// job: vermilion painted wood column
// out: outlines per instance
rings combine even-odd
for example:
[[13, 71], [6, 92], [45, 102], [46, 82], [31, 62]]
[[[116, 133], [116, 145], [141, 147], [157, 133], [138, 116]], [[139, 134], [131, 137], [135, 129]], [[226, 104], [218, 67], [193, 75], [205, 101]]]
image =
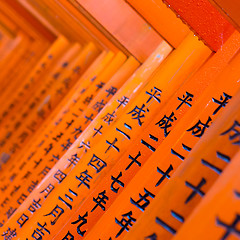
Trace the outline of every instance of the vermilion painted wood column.
[[220, 12], [221, 13], [238, 29], [239, 32], [240, 30], [240, 13], [239, 15], [240, 9], [240, 1], [238, 0], [227, 0], [229, 1], [223, 0], [209, 0]]
[[208, 0], [177, 0], [179, 1], [173, 0], [163, 0], [176, 14], [179, 17], [184, 21], [199, 38], [214, 51], [218, 50], [234, 31], [234, 27], [226, 20]]

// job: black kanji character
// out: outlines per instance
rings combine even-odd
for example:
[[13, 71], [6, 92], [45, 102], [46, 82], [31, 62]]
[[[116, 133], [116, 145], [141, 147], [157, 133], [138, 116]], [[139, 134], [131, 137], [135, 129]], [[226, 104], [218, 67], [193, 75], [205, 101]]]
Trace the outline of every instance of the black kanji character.
[[46, 176], [51, 169], [52, 168], [50, 168], [47, 166], [43, 167], [45, 168], [38, 174], [41, 175]]
[[[175, 155], [182, 160], [183, 160], [186, 158], [180, 154], [173, 149], [171, 147], [171, 154]], [[189, 152], [191, 151], [191, 148], [184, 144], [182, 144], [183, 149]]]
[[[229, 140], [232, 141], [236, 140], [237, 141], [233, 142], [233, 144], [238, 145], [240, 145], [240, 127], [239, 129], [240, 125], [239, 123], [236, 119], [233, 124], [229, 129], [222, 133], [221, 134], [221, 135], [225, 135], [228, 134], [229, 136]], [[232, 134], [232, 135], [229, 134], [233, 133]]]
[[85, 123], [86, 125], [89, 121], [92, 122], [93, 120], [94, 115], [92, 114], [88, 117], [89, 116], [84, 116], [87, 120], [86, 119]]
[[240, 192], [238, 190], [234, 190], [234, 195], [238, 198], [240, 198]]
[[[26, 83], [24, 86], [24, 90], [25, 88], [26, 90], [29, 89], [30, 84]], [[44, 66], [44, 64], [41, 65]]]
[[129, 140], [132, 138], [127, 134], [118, 128], [116, 128], [116, 131], [120, 132], [122, 134]]
[[75, 166], [78, 162], [80, 159], [77, 155], [78, 154], [73, 154], [72, 157], [67, 159], [70, 163], [68, 167], [72, 166], [71, 165]]
[[12, 229], [8, 227], [8, 228], [5, 232], [4, 231], [2, 235], [4, 238], [4, 240], [10, 240], [17, 236], [16, 229]]
[[155, 195], [151, 193], [151, 192], [144, 188], [144, 190], [145, 194], [143, 195], [139, 193], [139, 195], [140, 199], [136, 201], [131, 198], [130, 197], [130, 202], [137, 207], [142, 211], [145, 211], [146, 207], [150, 204], [149, 198], [148, 200], [149, 197], [154, 198], [155, 196]]
[[216, 219], [216, 223], [220, 226], [225, 228], [226, 230], [226, 231], [222, 237], [221, 240], [226, 240], [231, 234], [235, 234], [233, 235], [240, 237], [240, 230], [237, 229], [237, 225], [239, 224], [240, 220], [240, 215], [238, 214], [236, 214], [235, 218], [231, 224], [229, 224], [225, 223], [217, 217]]
[[5, 207], [5, 205], [9, 202], [9, 198], [7, 196], [1, 204], [1, 207]]
[[[158, 217], [155, 218], [156, 223], [160, 225], [166, 230], [172, 234], [175, 235], [177, 231], [173, 228], [170, 226], [165, 222]], [[180, 222], [182, 223], [184, 222], [184, 218], [179, 214], [172, 210], [171, 211], [171, 215]]]
[[74, 236], [68, 231], [67, 233], [62, 240], [74, 240]]
[[39, 117], [41, 117], [43, 120], [45, 118], [44, 114], [45, 116], [45, 110], [43, 109], [39, 109], [37, 113]]
[[34, 169], [38, 167], [38, 166], [42, 161], [42, 159], [39, 159], [39, 161], [35, 160], [34, 159], [35, 166], [34, 164]]
[[86, 144], [84, 141], [82, 141], [80, 146], [77, 148], [84, 148], [84, 152], [86, 153], [88, 149], [92, 148], [90, 146], [90, 142], [89, 140]]
[[71, 223], [71, 224], [75, 224], [74, 225], [79, 223], [80, 221], [80, 223], [77, 227], [77, 231], [79, 235], [83, 237], [86, 231], [87, 230], [82, 231], [81, 228], [81, 227], [87, 223], [88, 212], [87, 212], [82, 216], [79, 215], [77, 220]]
[[20, 143], [23, 143], [29, 135], [28, 132], [25, 131], [21, 133], [18, 137], [20, 139]]
[[114, 110], [112, 114], [110, 113], [108, 113], [102, 118], [104, 122], [106, 122], [109, 126], [111, 123], [114, 119], [116, 117], [115, 112]]
[[81, 67], [80, 66], [76, 66], [75, 68], [74, 66], [73, 72], [76, 74], [80, 74]]
[[132, 120], [133, 119], [139, 120], [138, 121], [139, 126], [142, 126], [143, 122], [143, 121], [140, 120], [145, 117], [145, 114], [143, 114], [147, 111], [149, 111], [148, 109], [144, 110], [145, 106], [145, 104], [143, 104], [142, 107], [139, 108], [138, 106], [135, 106], [133, 110], [128, 113], [129, 114], [133, 115], [132, 116]]
[[[218, 174], [221, 174], [222, 173], [222, 169], [207, 161], [203, 159], [201, 159], [201, 163], [205, 166], [212, 170]], [[230, 161], [230, 157], [225, 154], [222, 153], [218, 151], [216, 153], [217, 157], [227, 163], [231, 162]]]
[[157, 240], [157, 235], [154, 233], [150, 235], [145, 237], [144, 239], [147, 240], [147, 239], [152, 240]]
[[62, 86], [60, 89], [59, 87], [56, 91], [56, 95], [63, 95], [63, 90], [64, 90]]
[[41, 204], [40, 203], [41, 199], [40, 198], [36, 201], [34, 198], [32, 203], [28, 208], [28, 210], [32, 213], [34, 213], [37, 209], [41, 208]]
[[95, 133], [94, 133], [93, 137], [94, 137], [98, 134], [102, 135], [102, 134], [101, 130], [103, 126], [101, 125], [98, 129], [94, 128]]
[[158, 217], [156, 217], [155, 220], [156, 223], [160, 225], [166, 230], [172, 234], [175, 235], [177, 231], [165, 222]]
[[110, 88], [105, 90], [108, 94], [107, 95], [108, 98], [111, 94], [112, 96], [117, 92], [117, 88], [116, 88], [112, 86]]
[[20, 127], [22, 123], [19, 121], [14, 125], [14, 130], [16, 130]]
[[56, 157], [53, 153], [52, 158], [51, 160], [48, 160], [52, 162], [55, 161], [55, 162], [58, 161], [60, 159], [58, 154], [57, 156], [56, 154]]
[[136, 219], [132, 217], [132, 211], [131, 211], [127, 213], [122, 215], [123, 218], [122, 218], [120, 222], [117, 218], [115, 218], [115, 222], [119, 225], [121, 226], [121, 227], [120, 231], [116, 234], [116, 238], [120, 236], [123, 232], [124, 231], [126, 230], [128, 233], [129, 229], [129, 226], [132, 227], [132, 222], [136, 222]]
[[54, 174], [54, 178], [58, 180], [59, 184], [60, 183], [64, 180], [67, 175], [60, 170], [58, 169], [56, 173]]
[[162, 91], [156, 87], [153, 88], [155, 89], [151, 89], [150, 92], [146, 91], [146, 94], [150, 95], [150, 96], [146, 103], [147, 103], [153, 99], [154, 99], [159, 103], [161, 102], [160, 99]]
[[53, 210], [49, 213], [43, 216], [47, 216], [51, 215], [55, 218], [52, 222], [51, 220], [51, 225], [55, 225], [55, 224], [59, 218], [64, 212], [64, 210], [60, 207], [57, 205], [56, 205]]
[[35, 181], [35, 183], [33, 180], [32, 182], [28, 188], [28, 192], [30, 193], [34, 190], [37, 185], [38, 185], [39, 181]]
[[194, 126], [187, 130], [187, 131], [191, 131], [192, 132], [192, 136], [193, 135], [196, 137], [200, 137], [198, 138], [202, 137], [202, 136], [207, 128], [209, 128], [209, 124], [212, 120], [211, 117], [209, 117], [206, 123], [203, 123], [199, 120]]
[[113, 148], [118, 152], [119, 152], [119, 148], [118, 147], [114, 145], [118, 140], [116, 137], [112, 143], [110, 143], [107, 139], [106, 141], [107, 145], [108, 143], [109, 145], [105, 152], [106, 153], [112, 148]]
[[119, 106], [121, 106], [125, 107], [128, 103], [129, 102], [129, 98], [128, 98], [124, 96], [119, 100], [116, 101], [119, 103], [119, 104], [117, 108], [117, 109], [121, 107]]
[[[15, 153], [17, 149], [21, 149], [20, 148], [19, 144], [15, 143], [14, 142], [10, 149], [10, 152], [11, 154]], [[4, 154], [4, 162], [6, 162], [10, 157], [10, 155], [8, 154]], [[5, 146], [5, 141], [4, 144]], [[0, 144], [2, 146], [1, 144], [2, 142]]]
[[42, 236], [44, 236], [44, 231], [49, 234], [50, 234], [50, 231], [46, 228], [46, 224], [47, 225], [45, 221], [44, 225], [41, 225], [38, 221], [37, 225], [41, 228], [36, 228], [33, 233], [32, 236], [35, 240], [42, 240]]
[[106, 103], [105, 103], [103, 99], [99, 102], [98, 100], [93, 106], [93, 109], [98, 112], [96, 113], [99, 113], [104, 107]]
[[99, 193], [97, 198], [94, 198], [93, 196], [93, 200], [96, 204], [91, 211], [92, 213], [98, 206], [104, 211], [105, 211], [105, 207], [104, 205], [106, 204], [106, 200], [110, 200], [109, 199], [106, 195], [105, 196], [106, 192], [105, 190]]
[[51, 183], [45, 188], [45, 189], [40, 192], [41, 193], [45, 192], [47, 194], [44, 196], [45, 200], [52, 191], [53, 191], [54, 187]]
[[66, 122], [67, 126], [66, 127], [67, 130], [74, 122], [74, 120], [73, 118], [70, 122]]
[[88, 174], [88, 170], [85, 170], [85, 171], [81, 173], [79, 177], [75, 176], [77, 180], [78, 179], [80, 182], [81, 183], [77, 186], [79, 187], [83, 184], [84, 185], [89, 189], [90, 189], [90, 185], [88, 183], [91, 181], [88, 179], [92, 179], [92, 177]]
[[72, 79], [69, 77], [66, 78], [65, 77], [63, 81], [62, 81], [66, 90], [67, 89], [69, 88], [69, 83], [70, 83]]
[[176, 109], [177, 111], [180, 107], [181, 108], [182, 105], [185, 104], [190, 107], [192, 107], [191, 103], [194, 96], [194, 95], [186, 91], [186, 97], [184, 94], [182, 98], [178, 98], [180, 97], [176, 98], [180, 101], [181, 101], [181, 103]]
[[82, 132], [82, 128], [80, 125], [78, 128], [74, 128], [74, 132], [70, 133], [73, 134], [74, 134], [74, 139], [76, 140]]
[[17, 222], [19, 225], [21, 229], [22, 227], [29, 219], [29, 217], [25, 214], [23, 213], [20, 218], [18, 218]]
[[87, 105], [92, 101], [93, 97], [93, 95], [86, 97], [84, 101], [82, 102]]
[[18, 198], [17, 202], [20, 206], [22, 204], [27, 197], [25, 194], [20, 194], [22, 195]]
[[[77, 118], [80, 116], [76, 114], [77, 113], [72, 112], [72, 115]], [[82, 112], [82, 109], [79, 108], [78, 110], [81, 112]]]
[[124, 125], [127, 129], [132, 130], [132, 128], [129, 124], [125, 123], [124, 124]]
[[93, 167], [96, 171], [98, 173], [105, 167], [107, 166], [106, 162], [105, 162], [94, 154], [93, 155], [91, 159], [88, 164], [89, 165]]
[[[151, 145], [145, 141], [146, 140], [141, 139], [141, 143], [151, 150], [151, 151], [155, 152], [156, 149]], [[158, 142], [158, 138], [154, 136], [151, 134], [149, 134], [149, 138], [155, 141], [156, 142]]]
[[22, 178], [23, 179], [28, 179], [28, 178], [31, 174], [31, 172], [29, 171], [27, 171]]
[[61, 74], [58, 72], [54, 74], [53, 77], [56, 81], [57, 80]]
[[80, 92], [80, 94], [83, 94], [86, 90], [86, 88], [83, 88]]
[[0, 190], [3, 192], [9, 187], [6, 185], [2, 186], [1, 185]]
[[167, 170], [168, 171], [164, 172], [159, 168], [157, 166], [157, 171], [162, 174], [162, 176], [156, 184], [155, 187], [159, 186], [164, 180], [165, 178], [170, 179], [170, 175], [169, 174], [173, 169], [172, 165], [170, 163], [170, 165]]
[[199, 194], [202, 198], [205, 194], [201, 189], [202, 186], [206, 184], [206, 181], [203, 177], [200, 182], [197, 186], [194, 186], [190, 183], [186, 181], [185, 180], [185, 185], [193, 190], [190, 195], [189, 195], [185, 201], [185, 205], [186, 204], [191, 200], [193, 199], [196, 194]]
[[184, 221], [184, 217], [172, 210], [171, 211], [171, 215], [180, 222], [183, 223]]
[[98, 76], [95, 76], [91, 78], [92, 83], [97, 77]]
[[45, 140], [42, 140], [38, 145], [38, 147], [41, 147], [45, 142]]
[[173, 112], [169, 115], [171, 116], [168, 116], [164, 115], [164, 116], [160, 121], [155, 124], [156, 125], [157, 125], [162, 129], [164, 129], [164, 135], [166, 138], [171, 131], [167, 129], [173, 126], [172, 125], [171, 123], [175, 120], [176, 120], [178, 119], [174, 116], [174, 112]]
[[[64, 203], [71, 211], [72, 209], [72, 205], [65, 200], [61, 197], [59, 195], [58, 199]], [[70, 189], [69, 188], [69, 192], [74, 196], [76, 197], [79, 195], [77, 193]], [[65, 197], [72, 202], [73, 202], [73, 198], [67, 194], [65, 194]]]
[[67, 143], [66, 144], [62, 144], [61, 147], [63, 148], [62, 151], [66, 151], [67, 150], [71, 147], [72, 143], [70, 137], [68, 140], [67, 138]]
[[221, 108], [224, 108], [232, 97], [232, 96], [229, 95], [223, 92], [223, 97], [221, 94], [220, 99], [221, 100], [218, 100], [214, 98], [212, 98], [212, 100], [213, 102], [218, 104], [219, 105], [215, 110], [213, 113], [214, 116]]
[[132, 160], [128, 166], [127, 166], [125, 170], [127, 170], [131, 167], [133, 163], [135, 163], [140, 167], [141, 167], [141, 163], [137, 160], [141, 155], [141, 152], [139, 151], [136, 157], [131, 157], [133, 156], [129, 155], [129, 159], [131, 159]]
[[4, 227], [3, 226], [5, 222], [4, 219], [1, 223], [0, 221], [0, 227]]
[[52, 139], [57, 142], [60, 140], [63, 135], [63, 133], [61, 132], [54, 137]]
[[52, 150], [53, 146], [52, 142], [51, 144], [50, 142], [49, 147], [45, 148], [44, 147], [45, 152], [45, 156], [46, 155]]
[[16, 186], [17, 185], [14, 185], [14, 189], [11, 191], [10, 195], [13, 196], [15, 192], [16, 193], [20, 188], [20, 185]]
[[221, 174], [222, 173], [222, 169], [221, 169], [217, 167], [211, 163], [210, 163], [207, 161], [203, 159], [201, 159], [201, 163], [205, 166], [209, 168], [218, 174]]
[[[21, 170], [25, 167], [26, 163], [26, 161], [24, 161], [19, 168], [19, 170]], [[29, 160], [32, 158], [30, 157], [31, 158], [27, 160]]]
[[97, 84], [96, 83], [97, 90], [96, 88], [96, 93], [99, 89], [104, 88], [102, 87], [106, 84], [102, 82], [101, 82]]
[[62, 68], [66, 68], [69, 64], [68, 62], [64, 62], [62, 65]]
[[[6, 136], [4, 137], [7, 139], [8, 139], [12, 136], [12, 132], [7, 132]], [[22, 135], [24, 138], [24, 133], [20, 136], [19, 135], [19, 139]], [[28, 135], [27, 131], [26, 133], [26, 135], [27, 133], [26, 138]]]
[[112, 176], [111, 175], [111, 180], [113, 180], [113, 182], [111, 184], [111, 190], [116, 193], [118, 193], [119, 189], [119, 187], [117, 188], [113, 185], [117, 184], [122, 187], [124, 187], [124, 183], [118, 179], [121, 177], [122, 177], [122, 172], [120, 172], [118, 176], [116, 178]]
[[[26, 118], [27, 117], [29, 113], [28, 112], [24, 112], [22, 115], [22, 118]], [[40, 110], [40, 112], [41, 112], [41, 111]], [[39, 112], [38, 111], [38, 113], [39, 113]]]

